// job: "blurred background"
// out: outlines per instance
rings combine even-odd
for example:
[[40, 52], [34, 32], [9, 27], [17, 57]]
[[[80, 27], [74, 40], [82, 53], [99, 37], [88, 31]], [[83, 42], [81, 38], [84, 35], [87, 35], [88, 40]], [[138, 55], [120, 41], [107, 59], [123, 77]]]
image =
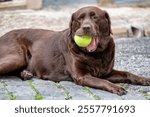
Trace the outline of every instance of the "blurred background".
[[150, 0], [0, 0], [0, 36], [5, 33], [13, 29], [24, 28], [41, 28], [55, 30], [62, 30], [69, 27], [68, 26], [72, 12], [74, 12], [78, 9], [84, 6], [89, 6], [94, 5], [106, 10], [110, 15], [112, 23], [112, 27], [113, 33], [115, 37], [129, 37], [136, 36], [134, 37], [150, 36], [150, 21], [149, 23], [150, 15]]

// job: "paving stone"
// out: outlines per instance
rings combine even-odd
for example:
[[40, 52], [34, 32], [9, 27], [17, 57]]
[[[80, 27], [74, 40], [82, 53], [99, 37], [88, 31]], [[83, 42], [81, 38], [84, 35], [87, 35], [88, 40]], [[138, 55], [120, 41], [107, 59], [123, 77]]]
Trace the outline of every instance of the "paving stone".
[[44, 7], [51, 7], [56, 8], [57, 11], [59, 7], [60, 8], [67, 6], [74, 7], [76, 7], [80, 5], [88, 4], [92, 4], [96, 5], [97, 4], [97, 0], [75, 0], [77, 1], [69, 0], [44, 0], [43, 3]]
[[4, 76], [4, 78], [0, 80], [2, 81], [6, 82], [4, 83], [7, 84], [7, 88], [9, 92], [12, 92], [14, 96], [15, 96], [17, 100], [27, 100], [31, 99], [30, 100], [34, 99], [34, 95], [35, 95], [33, 91], [26, 81], [23, 81], [19, 78], [13, 76], [7, 77], [5, 78]]
[[68, 92], [69, 90], [69, 92], [72, 97], [72, 99], [77, 100], [86, 100], [84, 99], [89, 100], [93, 99], [92, 96], [91, 96], [86, 92], [84, 91], [82, 86], [76, 85], [77, 84], [70, 82], [65, 81], [61, 82], [61, 84]]
[[64, 101], [65, 97], [61, 91], [56, 87], [55, 82], [45, 80], [37, 79], [33, 79], [33, 83], [35, 84], [35, 88], [40, 92], [43, 97], [43, 99], [47, 99], [51, 100], [55, 99], [56, 100], [63, 99]]
[[89, 88], [93, 93], [100, 97], [101, 100], [116, 100], [121, 99], [121, 97], [115, 94], [109, 93], [109, 92], [97, 89]]
[[28, 0], [26, 1], [27, 5], [27, 8], [32, 9], [41, 9], [43, 0], [34, 0], [34, 2], [30, 0]]
[[[127, 100], [146, 100], [146, 96], [143, 96], [146, 94], [144, 92], [148, 93], [149, 91], [150, 93], [150, 86], [141, 86], [129, 85], [129, 87], [127, 91], [128, 91], [127, 95], [122, 96], [122, 99]], [[150, 98], [150, 95], [148, 95], [148, 98]]]
[[1, 78], [0, 81], [0, 100], [5, 100], [9, 99], [7, 93], [4, 89], [3, 84], [1, 82]]

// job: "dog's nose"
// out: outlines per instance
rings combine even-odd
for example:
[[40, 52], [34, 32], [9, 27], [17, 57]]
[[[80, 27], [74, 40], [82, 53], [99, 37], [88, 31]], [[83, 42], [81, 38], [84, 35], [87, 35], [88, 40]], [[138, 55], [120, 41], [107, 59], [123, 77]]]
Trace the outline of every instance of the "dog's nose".
[[82, 25], [84, 26], [82, 27], [85, 32], [87, 32], [91, 30], [91, 26], [88, 24], [84, 24], [86, 25]]

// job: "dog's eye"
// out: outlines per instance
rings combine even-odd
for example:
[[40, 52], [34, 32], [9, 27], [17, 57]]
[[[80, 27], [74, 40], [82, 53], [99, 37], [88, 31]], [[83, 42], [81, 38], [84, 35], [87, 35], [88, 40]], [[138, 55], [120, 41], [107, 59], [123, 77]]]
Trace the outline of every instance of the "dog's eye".
[[97, 15], [93, 12], [91, 12], [90, 15], [91, 19], [96, 20], [98, 19]]
[[91, 16], [95, 16], [95, 12], [90, 12], [90, 16], [93, 17]]
[[85, 15], [83, 14], [79, 16], [78, 19], [80, 21], [84, 19]]
[[95, 20], [97, 20], [99, 18], [96, 16], [91, 17]]
[[95, 13], [96, 12], [91, 12], [90, 15], [91, 18], [95, 20], [99, 19], [98, 18]]

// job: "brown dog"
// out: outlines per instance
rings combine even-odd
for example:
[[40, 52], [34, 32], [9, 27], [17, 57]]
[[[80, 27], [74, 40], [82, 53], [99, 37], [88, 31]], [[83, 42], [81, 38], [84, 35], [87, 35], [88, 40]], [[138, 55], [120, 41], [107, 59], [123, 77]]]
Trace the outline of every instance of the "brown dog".
[[[110, 36], [111, 32], [111, 24], [109, 16], [107, 12], [100, 9], [96, 7], [84, 7], [73, 13], [70, 23], [70, 28], [63, 31], [58, 32], [46, 30], [36, 29], [27, 29], [15, 30], [7, 33], [0, 38], [0, 75], [3, 75], [11, 73], [16, 73], [21, 72], [21, 77], [25, 80], [30, 78], [34, 75], [38, 77], [38, 78], [55, 81], [62, 81], [64, 80], [73, 81], [80, 85], [92, 87], [105, 90], [116, 94], [121, 95], [126, 94], [126, 90], [112, 83], [129, 83], [141, 85], [150, 85], [150, 79], [134, 75], [128, 72], [119, 71], [113, 70], [114, 64], [115, 45], [112, 37]], [[79, 47], [75, 44], [74, 39], [74, 35], [84, 35], [84, 34], [88, 35], [92, 37], [92, 42], [86, 47]]]

